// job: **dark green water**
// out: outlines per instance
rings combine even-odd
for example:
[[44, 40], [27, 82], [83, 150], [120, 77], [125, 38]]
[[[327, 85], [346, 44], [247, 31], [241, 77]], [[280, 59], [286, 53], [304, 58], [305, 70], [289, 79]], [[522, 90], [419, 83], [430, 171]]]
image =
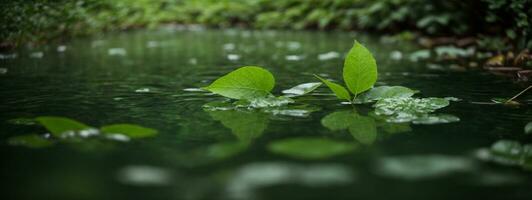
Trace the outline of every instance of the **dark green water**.
[[[4, 73], [0, 74], [0, 136], [2, 199], [467, 199], [532, 199], [532, 173], [517, 165], [504, 165], [479, 159], [478, 150], [489, 147], [500, 139], [512, 139], [524, 144], [532, 142], [531, 135], [524, 134], [523, 128], [532, 118], [532, 111], [529, 100], [521, 108], [475, 103], [488, 102], [494, 97], [511, 97], [523, 88], [507, 80], [478, 70], [466, 71], [457, 70], [428, 68], [429, 62], [412, 62], [405, 58], [416, 48], [407, 42], [385, 42], [380, 38], [351, 33], [208, 31], [192, 31], [164, 31], [115, 34], [97, 38], [81, 39], [66, 43], [66, 52], [57, 52], [58, 44], [17, 50], [17, 57], [0, 60]], [[333, 112], [352, 109], [349, 105], [342, 105], [323, 86], [312, 95], [299, 98], [298, 102], [314, 105], [320, 109], [307, 117], [280, 116], [254, 112], [231, 113], [216, 117], [201, 108], [205, 103], [222, 100], [224, 98], [191, 89], [201, 87], [240, 66], [249, 65], [264, 66], [276, 76], [275, 94], [300, 83], [316, 81], [312, 74], [323, 74], [337, 80], [341, 78], [342, 55], [350, 48], [355, 38], [363, 43], [375, 54], [379, 67], [378, 85], [401, 85], [420, 90], [423, 97], [454, 97], [462, 99], [439, 111], [460, 117], [460, 122], [430, 125], [410, 125], [406, 131], [393, 134], [378, 129], [377, 141], [370, 145], [362, 145], [345, 131], [330, 131], [319, 123], [323, 117]], [[96, 127], [116, 123], [133, 123], [159, 130], [157, 137], [122, 142], [87, 138], [77, 142], [61, 142], [45, 148], [32, 148], [10, 145], [7, 138], [28, 133], [45, 134], [43, 127], [7, 123], [12, 118], [31, 118], [45, 115], [69, 117]], [[277, 154], [269, 151], [268, 146], [272, 141], [302, 137], [326, 138], [357, 144], [357, 150], [347, 154], [311, 160]], [[213, 145], [237, 143], [244, 137], [250, 144], [234, 155], [226, 148], [212, 149]], [[339, 58], [320, 60], [318, 55], [333, 51], [341, 54]], [[402, 52], [404, 60], [390, 59], [393, 51]], [[235, 129], [253, 132], [253, 136], [242, 136]], [[359, 111], [369, 110], [370, 106], [356, 106]], [[34, 52], [42, 52], [42, 57], [38, 55], [30, 56]]]

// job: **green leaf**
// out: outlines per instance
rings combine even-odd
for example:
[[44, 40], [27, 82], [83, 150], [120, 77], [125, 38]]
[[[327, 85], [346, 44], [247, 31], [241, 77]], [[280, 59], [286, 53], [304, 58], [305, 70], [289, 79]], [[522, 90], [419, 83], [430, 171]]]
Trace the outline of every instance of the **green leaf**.
[[59, 137], [64, 133], [68, 131], [80, 131], [86, 129], [92, 128], [82, 123], [68, 118], [60, 117], [46, 116], [42, 116], [44, 117], [40, 117], [36, 118], [37, 122], [38, 122], [42, 125], [53, 135], [57, 137]]
[[449, 105], [449, 100], [442, 98], [417, 98], [408, 97], [404, 98], [393, 98], [381, 99], [374, 105], [375, 109], [375, 113], [384, 119], [388, 122], [398, 123], [411, 122], [422, 124], [426, 124], [447, 123], [459, 121], [458, 117], [451, 115], [429, 115], [433, 112]]
[[29, 134], [27, 135], [15, 136], [8, 139], [8, 144], [15, 146], [23, 146], [31, 148], [42, 148], [50, 146], [54, 144], [53, 142], [47, 139], [40, 135], [34, 134]]
[[356, 145], [352, 143], [337, 141], [328, 139], [307, 137], [303, 137], [301, 138], [293, 138], [276, 141], [269, 144], [268, 148], [271, 152], [288, 156], [295, 158], [302, 159], [323, 159], [351, 152], [356, 149]]
[[344, 64], [343, 73], [343, 77], [348, 89], [356, 96], [361, 93], [373, 87], [377, 79], [377, 65], [375, 60], [371, 52], [362, 45], [356, 41], [354, 45], [347, 55]]
[[327, 85], [334, 93], [337, 97], [337, 98], [349, 101], [351, 101], [351, 97], [349, 93], [344, 87], [340, 85], [327, 80], [315, 75], [316, 77], [317, 78]]
[[356, 103], [369, 103], [377, 101], [382, 99], [389, 98], [399, 98], [410, 97], [417, 93], [418, 91], [405, 87], [401, 86], [381, 86], [373, 88], [372, 89], [356, 97], [354, 101]]
[[527, 123], [527, 124], [524, 128], [525, 135], [526, 134], [532, 134], [532, 122], [531, 122]]
[[299, 96], [307, 94], [313, 91], [323, 84], [320, 82], [309, 82], [311, 83], [306, 83], [300, 84], [289, 89], [281, 91], [283, 92], [281, 93], [287, 94], [293, 96]]
[[133, 124], [112, 124], [114, 125], [109, 125], [101, 127], [101, 131], [106, 134], [121, 134], [133, 139], [136, 138], [142, 138], [151, 137], [157, 135], [158, 131], [154, 129], [148, 128]]
[[245, 66], [247, 67], [242, 67], [216, 80], [209, 86], [202, 88], [209, 91], [229, 98], [238, 99], [251, 99], [265, 97], [269, 95], [275, 84], [275, 80], [272, 74], [268, 71], [260, 67], [252, 66]]

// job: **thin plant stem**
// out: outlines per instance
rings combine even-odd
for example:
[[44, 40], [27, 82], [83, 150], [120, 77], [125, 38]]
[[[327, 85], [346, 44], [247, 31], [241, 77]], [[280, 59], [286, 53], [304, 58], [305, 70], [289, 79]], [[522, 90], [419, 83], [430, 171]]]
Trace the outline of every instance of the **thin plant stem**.
[[520, 92], [505, 102], [506, 103], [507, 103], [514, 100], [515, 99], [524, 93], [528, 90], [532, 88], [532, 85], [530, 85], [530, 86]]

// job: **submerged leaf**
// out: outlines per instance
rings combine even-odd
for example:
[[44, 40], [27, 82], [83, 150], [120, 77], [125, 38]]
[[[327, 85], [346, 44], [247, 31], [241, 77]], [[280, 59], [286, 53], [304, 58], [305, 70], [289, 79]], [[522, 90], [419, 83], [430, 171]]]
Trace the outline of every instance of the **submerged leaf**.
[[151, 137], [157, 135], [158, 131], [154, 129], [148, 128], [133, 124], [116, 124], [112, 125], [109, 125], [101, 127], [101, 131], [104, 133], [109, 134], [120, 134], [126, 136], [130, 138], [140, 138]]
[[349, 91], [356, 95], [361, 93], [373, 87], [377, 79], [377, 64], [370, 51], [362, 45], [356, 41], [354, 45], [347, 55], [344, 63], [343, 72], [343, 77]]
[[405, 87], [401, 86], [380, 86], [378, 87], [372, 88], [372, 89], [358, 96], [354, 99], [354, 103], [369, 103], [383, 99], [390, 98], [401, 98], [410, 97], [417, 93], [418, 91]]
[[33, 148], [41, 148], [50, 146], [54, 144], [53, 142], [47, 139], [40, 135], [34, 134], [29, 134], [27, 135], [15, 136], [8, 139], [8, 144], [15, 146], [23, 146]]
[[302, 137], [304, 138], [293, 138], [276, 141], [269, 144], [268, 148], [271, 152], [288, 156], [301, 159], [323, 159], [351, 152], [356, 149], [356, 145], [352, 143], [343, 142], [320, 138]]
[[47, 129], [53, 135], [57, 137], [59, 137], [64, 133], [70, 131], [80, 131], [86, 129], [92, 128], [82, 123], [68, 118], [60, 117], [46, 116], [42, 116], [44, 117], [40, 117], [36, 118], [36, 122], [37, 121]]
[[260, 67], [252, 66], [245, 66], [247, 67], [242, 67], [216, 80], [210, 85], [204, 88], [202, 88], [212, 92], [229, 98], [238, 99], [251, 99], [265, 97], [269, 95], [275, 84], [275, 80], [272, 74], [268, 71]]
[[315, 75], [315, 76], [329, 87], [337, 97], [337, 98], [349, 101], [351, 101], [351, 97], [348, 91], [344, 87], [340, 85], [327, 80]]
[[295, 96], [299, 96], [307, 94], [313, 91], [323, 84], [319, 82], [309, 82], [311, 83], [306, 83], [300, 84], [289, 89], [285, 90], [282, 91], [282, 93]]

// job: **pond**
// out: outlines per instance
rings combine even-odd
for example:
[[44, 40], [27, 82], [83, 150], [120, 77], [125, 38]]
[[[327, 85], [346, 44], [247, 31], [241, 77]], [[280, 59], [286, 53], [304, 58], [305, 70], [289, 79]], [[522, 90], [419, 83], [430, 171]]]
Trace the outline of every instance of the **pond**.
[[[13, 53], [2, 55], [0, 79], [0, 110], [2, 166], [2, 193], [5, 199], [322, 199], [333, 197], [337, 199], [450, 199], [454, 198], [499, 199], [532, 199], [532, 144], [531, 135], [524, 132], [525, 125], [532, 120], [531, 97], [525, 96], [521, 106], [507, 106], [491, 103], [492, 98], [513, 96], [522, 89], [507, 79], [494, 76], [479, 70], [468, 70], [449, 63], [415, 59], [417, 47], [410, 42], [356, 33], [336, 32], [299, 32], [196, 29], [170, 29], [110, 34], [98, 37], [77, 39], [69, 42], [22, 48]], [[241, 66], [261, 66], [273, 73], [276, 79], [275, 94], [302, 83], [319, 82], [312, 74], [340, 81], [344, 55], [351, 47], [355, 38], [374, 54], [378, 64], [379, 77], [376, 85], [399, 85], [419, 90], [418, 97], [452, 97], [449, 106], [437, 111], [460, 119], [447, 123], [421, 124], [380, 121], [371, 117], [371, 105], [347, 105], [337, 100], [325, 86], [306, 96], [297, 97], [298, 108], [265, 112], [205, 109], [204, 104], [226, 100], [222, 97], [200, 90], [219, 77]], [[54, 138], [33, 120], [41, 116], [55, 116], [69, 118], [94, 127], [125, 123], [148, 127], [158, 132], [140, 137], [91, 137], [92, 131], [72, 138]], [[356, 112], [373, 122], [361, 126], [358, 132], [328, 126], [326, 121], [343, 114]]]

